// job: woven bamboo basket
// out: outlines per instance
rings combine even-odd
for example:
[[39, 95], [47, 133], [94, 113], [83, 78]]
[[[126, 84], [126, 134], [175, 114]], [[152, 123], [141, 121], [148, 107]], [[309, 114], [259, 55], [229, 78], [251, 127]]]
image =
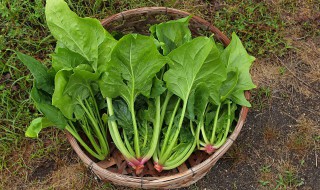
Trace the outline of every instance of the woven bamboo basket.
[[[67, 132], [67, 138], [76, 153], [98, 180], [107, 181], [112, 183], [118, 185], [136, 188], [151, 189], [169, 189], [185, 187], [189, 186], [205, 176], [206, 174], [224, 154], [231, 146], [237, 137], [245, 121], [248, 111], [248, 107], [242, 107], [239, 115], [239, 119], [235, 128], [223, 146], [218, 149], [214, 154], [208, 155], [202, 151], [195, 151], [186, 162], [177, 168], [172, 170], [159, 173], [154, 169], [152, 161], [147, 162], [143, 172], [138, 177], [125, 160], [119, 151], [110, 143], [111, 150], [110, 157], [102, 161], [98, 161], [93, 158], [83, 150], [72, 135]], [[114, 31], [126, 33], [133, 32], [143, 34], [148, 34], [150, 25], [170, 20], [178, 19], [190, 15], [190, 13], [175, 9], [163, 7], [145, 7], [126, 11], [110, 16], [100, 22], [110, 32]], [[216, 39], [226, 46], [231, 42], [221, 31], [205, 20], [194, 15], [190, 21], [189, 27], [194, 36], [213, 34]], [[244, 94], [249, 100], [250, 94], [248, 91]]]

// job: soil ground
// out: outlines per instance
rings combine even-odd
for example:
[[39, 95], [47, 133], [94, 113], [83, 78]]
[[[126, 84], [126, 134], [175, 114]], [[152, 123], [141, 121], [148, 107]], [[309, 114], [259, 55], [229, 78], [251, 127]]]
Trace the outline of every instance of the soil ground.
[[[320, 144], [320, 50], [320, 2], [316, 0], [301, 1], [297, 0], [249, 1], [203, 1], [199, 0], [185, 1], [127, 1], [112, 1], [106, 2], [104, 12], [100, 13], [85, 11], [81, 14], [91, 14], [98, 18], [133, 7], [158, 5], [174, 7], [188, 11], [212, 21], [230, 36], [231, 31], [235, 31], [248, 43], [246, 47], [257, 58], [251, 70], [252, 75], [257, 88], [251, 92], [251, 101], [253, 106], [250, 110], [245, 124], [239, 136], [228, 152], [223, 156], [206, 176], [190, 187], [184, 189], [219, 189], [223, 190], [238, 189], [242, 190], [259, 189], [302, 189], [315, 190], [320, 189], [320, 160], [319, 156]], [[31, 52], [39, 47], [33, 44], [43, 43], [48, 45], [45, 50], [36, 51], [31, 54], [42, 60], [48, 60], [46, 54], [52, 51], [53, 40], [45, 43], [43, 39], [48, 33], [44, 30], [41, 38], [34, 36], [31, 43], [26, 43], [23, 38], [16, 39], [21, 45], [11, 45], [14, 35], [7, 24], [1, 21], [2, 30], [0, 34], [1, 68], [0, 90], [2, 98], [0, 128], [1, 151], [0, 156], [0, 190], [15, 189], [127, 189], [106, 183], [100, 183], [94, 180], [93, 176], [83, 165], [66, 140], [64, 132], [53, 129], [47, 129], [43, 131], [38, 140], [28, 139], [23, 137], [24, 126], [37, 114], [30, 101], [24, 102], [29, 96], [22, 91], [28, 91], [32, 83], [29, 77], [24, 77], [29, 73], [21, 65], [17, 64], [4, 47], [15, 49], [32, 46], [27, 50]], [[24, 26], [30, 26], [36, 31], [43, 26], [34, 26], [31, 18], [29, 22], [20, 23]], [[2, 1], [0, 5], [12, 8], [15, 1]], [[4, 12], [5, 8], [0, 6], [2, 18], [10, 20]], [[42, 15], [43, 1], [39, 1], [39, 10]], [[18, 69], [21, 75], [21, 80], [16, 73], [13, 67]], [[22, 115], [25, 111], [29, 112], [28, 116]], [[39, 15], [39, 22], [44, 24]], [[37, 13], [32, 11], [26, 15]], [[224, 23], [233, 23], [228, 26]], [[222, 19], [217, 22], [217, 17]], [[87, 1], [76, 1], [82, 3]], [[252, 24], [242, 24], [247, 22]]]

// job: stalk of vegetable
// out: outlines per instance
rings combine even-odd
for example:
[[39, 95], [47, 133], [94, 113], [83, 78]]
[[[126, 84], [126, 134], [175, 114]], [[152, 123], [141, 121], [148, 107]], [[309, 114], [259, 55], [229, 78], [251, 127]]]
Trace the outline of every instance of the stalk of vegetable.
[[[57, 73], [56, 76], [55, 86], [53, 86], [54, 82], [52, 73], [43, 65], [33, 58], [24, 54], [17, 52], [18, 57], [30, 70], [34, 77], [34, 84], [31, 92], [31, 96], [37, 108], [46, 117], [37, 118], [32, 121], [25, 134], [29, 137], [37, 138], [39, 133], [42, 129], [50, 126], [54, 126], [60, 129], [65, 129], [70, 132], [87, 151], [96, 158], [100, 160], [105, 159], [109, 152], [109, 148], [106, 139], [106, 128], [102, 123], [94, 97], [87, 99], [73, 99], [78, 102], [81, 108], [70, 108], [75, 109], [78, 114], [76, 121], [72, 118], [68, 119], [64, 113], [61, 110], [51, 104], [54, 102], [59, 102], [60, 100], [59, 96], [71, 99], [68, 94], [64, 94], [61, 88], [68, 87], [66, 78], [70, 77], [72, 81], [72, 85], [69, 85], [68, 91], [73, 92], [74, 85], [78, 83], [74, 79], [75, 74], [71, 75], [72, 71], [62, 71]], [[87, 136], [94, 150], [80, 137], [79, 128], [81, 128]], [[63, 104], [65, 99], [63, 99], [60, 105], [65, 107], [64, 111], [71, 109], [65, 108], [71, 105], [70, 102]], [[97, 143], [95, 137], [98, 137], [100, 143]], [[76, 94], [81, 95], [77, 90]]]
[[[103, 160], [108, 155], [109, 151], [107, 140], [107, 126], [102, 122], [98, 105], [104, 104], [103, 101], [96, 99], [99, 94], [99, 90], [96, 82], [104, 68], [104, 64], [110, 59], [110, 53], [116, 42], [110, 34], [103, 28], [98, 20], [89, 18], [81, 18], [71, 11], [66, 3], [62, 0], [47, 0], [45, 10], [46, 20], [49, 28], [52, 34], [57, 40], [57, 44], [55, 52], [52, 56], [52, 68], [49, 70], [34, 59], [25, 55], [17, 53], [22, 62], [29, 68], [35, 79], [35, 83], [31, 95], [39, 111], [43, 113], [45, 117], [36, 119], [28, 128], [26, 132], [26, 136], [37, 137], [42, 128], [52, 125], [70, 132], [87, 151], [99, 160]], [[85, 142], [80, 136], [80, 130], [87, 136], [89, 142]]]
[[[107, 99], [109, 116], [117, 119], [111, 121], [109, 130], [116, 145], [119, 150], [124, 156], [129, 163], [136, 171], [136, 173], [140, 173], [144, 167], [144, 163], [151, 158], [156, 148], [161, 128], [160, 121], [160, 95], [151, 96], [151, 91], [153, 82], [156, 75], [164, 65], [166, 63], [166, 59], [158, 53], [154, 40], [150, 37], [144, 36], [137, 34], [131, 34], [123, 36], [114, 48], [111, 55], [111, 59], [106, 68], [99, 83], [102, 94]], [[142, 150], [140, 140], [141, 128], [137, 116], [137, 112], [135, 109], [135, 102], [138, 96], [142, 96], [148, 98], [153, 98], [154, 105], [156, 109], [154, 116], [152, 137], [149, 146]], [[125, 102], [126, 106], [122, 106], [122, 109], [128, 109], [129, 114], [126, 118], [129, 126], [123, 125], [120, 122], [119, 116], [114, 115], [114, 99], [120, 97]], [[130, 143], [125, 143], [125, 136], [121, 137], [121, 133], [118, 129], [118, 125], [124, 128], [126, 134], [132, 134], [133, 144], [131, 149]]]
[[[198, 126], [197, 131], [200, 131], [197, 142], [199, 148], [210, 154], [211, 154], [225, 143], [228, 134], [230, 130], [230, 127], [233, 121], [236, 108], [235, 104], [250, 107], [250, 103], [244, 98], [244, 91], [249, 90], [255, 87], [252, 81], [249, 71], [251, 65], [255, 58], [249, 55], [248, 55], [239, 38], [233, 32], [231, 42], [223, 51], [219, 53], [219, 57], [218, 62], [225, 67], [227, 74], [225, 79], [216, 93], [210, 92], [210, 97], [205, 104], [212, 107], [210, 109], [214, 108], [213, 112], [214, 112], [213, 122], [207, 122], [206, 125], [202, 124]], [[226, 106], [228, 108], [224, 111], [220, 111]], [[204, 115], [199, 117], [203, 120], [206, 116]]]
[[[206, 62], [206, 59], [212, 50], [214, 43], [212, 39], [204, 37], [198, 37], [186, 43], [170, 52], [168, 56], [173, 63], [169, 65], [169, 70], [164, 75], [164, 81], [166, 82], [168, 90], [182, 99], [182, 108], [179, 117], [177, 127], [173, 134], [165, 135], [164, 144], [162, 144], [161, 150], [156, 163], [155, 167], [159, 172], [163, 169], [168, 169], [164, 166], [169, 163], [173, 165], [169, 158], [175, 154], [174, 148], [179, 145], [178, 137], [183, 127], [184, 120], [186, 119], [185, 115], [187, 110], [188, 100], [190, 96], [194, 93], [199, 86], [204, 84], [214, 86], [215, 84], [210, 75], [213, 71], [214, 67], [210, 67], [211, 62]], [[196, 142], [193, 138], [189, 138], [189, 142], [193, 145], [188, 153], [193, 152]], [[188, 159], [187, 155], [182, 157], [177, 157], [182, 160], [173, 159], [175, 163]], [[176, 117], [177, 112], [174, 111], [171, 116], [171, 120]], [[171, 133], [170, 128], [172, 123], [168, 128], [169, 133]], [[187, 152], [180, 152], [185, 154]], [[183, 131], [187, 131], [185, 128]]]

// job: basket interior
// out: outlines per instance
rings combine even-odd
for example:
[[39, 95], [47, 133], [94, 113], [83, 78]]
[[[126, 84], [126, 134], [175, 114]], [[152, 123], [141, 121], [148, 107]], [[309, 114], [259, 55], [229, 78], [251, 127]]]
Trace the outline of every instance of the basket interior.
[[[101, 22], [104, 27], [111, 33], [113, 32], [126, 34], [133, 33], [137, 33], [145, 35], [150, 35], [149, 27], [153, 25], [172, 20], [176, 20], [185, 17], [189, 15], [189, 13], [173, 9], [166, 8], [162, 10], [135, 11], [137, 12], [131, 11], [117, 14], [117, 17], [109, 17]], [[212, 31], [212, 27], [211, 29], [209, 23], [203, 23], [204, 20], [197, 16], [193, 16], [190, 21], [189, 27], [194, 37], [199, 36], [210, 36], [214, 34], [215, 39], [227, 46], [228, 41], [221, 40], [220, 35]], [[215, 27], [214, 29], [218, 31]]]

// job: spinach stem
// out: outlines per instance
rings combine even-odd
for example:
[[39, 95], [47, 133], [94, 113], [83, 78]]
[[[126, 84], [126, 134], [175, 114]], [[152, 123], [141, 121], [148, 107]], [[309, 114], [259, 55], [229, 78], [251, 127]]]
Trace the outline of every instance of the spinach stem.
[[86, 105], [86, 107], [83, 103], [82, 100], [78, 99], [78, 101], [80, 105], [83, 109], [87, 115], [93, 126], [96, 134], [103, 153], [108, 153], [108, 149], [106, 139], [104, 139], [102, 135], [99, 127], [96, 121], [92, 115], [92, 110], [87, 100], [84, 100]]
[[231, 122], [231, 101], [229, 101], [227, 102], [228, 106], [228, 116], [227, 125], [223, 136], [221, 141], [218, 143], [214, 145], [217, 148], [221, 147], [225, 142], [227, 138], [227, 137], [231, 124], [232, 120]]
[[107, 142], [107, 133], [106, 135], [107, 129], [106, 130], [105, 125], [103, 123], [99, 113], [99, 109], [96, 100], [95, 102], [95, 98], [91, 88], [89, 88], [90, 93], [93, 100], [93, 103], [95, 108], [96, 118], [98, 119], [99, 125], [101, 128], [101, 129], [103, 136], [106, 140]]
[[182, 126], [186, 110], [187, 105], [187, 101], [184, 101], [182, 110], [178, 126], [178, 128], [175, 132], [174, 136], [171, 142], [170, 143], [168, 148], [166, 148], [166, 150], [162, 157], [160, 157], [160, 164], [163, 164], [169, 157], [172, 152], [173, 149], [177, 141], [178, 137], [180, 133], [180, 130]]
[[145, 136], [144, 136], [142, 148], [144, 148], [146, 146], [148, 138], [148, 124], [146, 123], [141, 124], [144, 125], [145, 125]]
[[[88, 122], [86, 117], [82, 117], [84, 118], [82, 119], [80, 125], [88, 138], [90, 142], [96, 151], [96, 152], [101, 153], [102, 153], [101, 148], [97, 145], [96, 141], [92, 135], [92, 131], [91, 133], [89, 126], [88, 128]], [[70, 124], [71, 125], [73, 125], [71, 121]]]
[[175, 116], [179, 107], [180, 101], [181, 99], [180, 98], [178, 99], [173, 112], [171, 116], [168, 128], [166, 132], [163, 144], [161, 149], [160, 156], [161, 157], [163, 156], [164, 152], [165, 150], [166, 152], [167, 145], [169, 140], [170, 134], [171, 136], [171, 131], [173, 124]]
[[196, 146], [196, 140], [195, 138], [190, 149], [187, 148], [188, 152], [180, 155], [184, 155], [183, 157], [181, 156], [183, 158], [178, 157], [174, 160], [171, 161], [173, 162], [167, 163], [166, 164], [163, 168], [163, 170], [169, 170], [175, 168], [179, 166], [187, 160], [193, 152]]
[[221, 106], [221, 104], [219, 104], [217, 108], [217, 110], [215, 115], [214, 122], [213, 126], [212, 133], [210, 141], [211, 144], [213, 144], [215, 139], [215, 134], [217, 126], [219, 114]]
[[128, 140], [127, 135], [124, 129], [123, 130], [123, 135], [125, 144], [127, 148], [130, 153], [130, 154], [135, 155], [134, 150], [133, 150], [131, 145], [129, 141]]
[[204, 124], [203, 119], [200, 123], [201, 127], [200, 125], [201, 131], [201, 132], [203, 139], [205, 142], [205, 143], [210, 144], [210, 141], [208, 140], [204, 126]]
[[193, 136], [195, 136], [195, 132], [194, 128], [193, 123], [190, 119], [190, 129], [192, 133]]
[[136, 158], [140, 158], [141, 156], [140, 152], [139, 139], [139, 135], [136, 119], [134, 107], [134, 102], [133, 97], [130, 103], [130, 110], [133, 123], [134, 135], [134, 149], [136, 154]]
[[[131, 155], [129, 151], [127, 149], [121, 138], [118, 128], [117, 123], [114, 121], [109, 121], [109, 127], [110, 135], [111, 135], [114, 142], [119, 150], [123, 155], [126, 159], [127, 160], [132, 162], [133, 161], [137, 162], [139, 161], [135, 159], [133, 155]], [[113, 106], [112, 103], [112, 99], [107, 97], [107, 101], [109, 116], [113, 116], [114, 114]]]
[[169, 91], [167, 91], [166, 97], [163, 104], [161, 110], [160, 123], [161, 127], [163, 124], [164, 118], [166, 111], [167, 106], [169, 101], [171, 98], [173, 94]]
[[[82, 139], [74, 128], [68, 125], [67, 125], [65, 129], [72, 135], [76, 138], [76, 140], [80, 143], [82, 147], [84, 147], [86, 151], [88, 151], [91, 155], [100, 160], [104, 160], [106, 156], [107, 155], [100, 155], [94, 152]], [[70, 122], [69, 123], [70, 125]]]
[[156, 113], [154, 125], [152, 138], [151, 141], [149, 150], [146, 154], [141, 162], [143, 163], [150, 159], [156, 150], [156, 149], [158, 145], [159, 138], [161, 130], [160, 119], [160, 114], [161, 108], [160, 97], [159, 95], [156, 99], [155, 103], [156, 105]]

